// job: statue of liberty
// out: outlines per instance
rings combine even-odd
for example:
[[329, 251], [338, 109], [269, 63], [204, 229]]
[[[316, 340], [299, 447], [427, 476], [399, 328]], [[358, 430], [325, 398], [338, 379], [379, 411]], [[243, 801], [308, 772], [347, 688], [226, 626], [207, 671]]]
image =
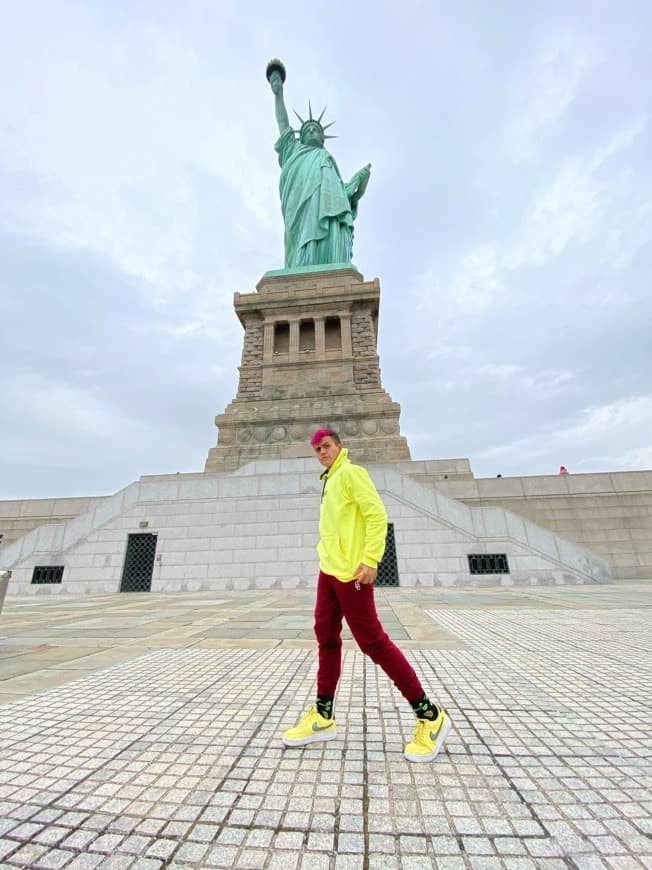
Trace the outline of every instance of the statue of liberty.
[[358, 203], [366, 189], [370, 175], [370, 164], [357, 172], [348, 183], [344, 183], [334, 158], [325, 148], [326, 131], [332, 124], [321, 125], [325, 109], [318, 118], [314, 118], [309, 103], [309, 117], [304, 121], [297, 113], [301, 126], [297, 132], [291, 128], [283, 95], [283, 86], [286, 76], [285, 68], [280, 60], [274, 59], [267, 65], [267, 77], [275, 97], [275, 111], [280, 135], [275, 145], [281, 167], [280, 196], [285, 228], [285, 269], [318, 265], [352, 263], [353, 222], [357, 215]]

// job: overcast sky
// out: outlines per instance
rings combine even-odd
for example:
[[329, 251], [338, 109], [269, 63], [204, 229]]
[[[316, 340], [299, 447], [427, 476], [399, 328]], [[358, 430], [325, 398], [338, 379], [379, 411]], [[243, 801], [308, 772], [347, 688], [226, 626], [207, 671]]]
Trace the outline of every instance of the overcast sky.
[[402, 407], [401, 426], [415, 459], [468, 457], [476, 477], [556, 473], [563, 462], [571, 473], [652, 468], [652, 50], [652, 3], [642, 2], [433, 2], [226, 2], [222, 0], [0, 1], [0, 499], [112, 493], [144, 474], [201, 470], [218, 434], [213, 419], [235, 396], [243, 333], [232, 307], [233, 291], [252, 292], [264, 271], [283, 266], [273, 98], [264, 74], [268, 58], [279, 55], [287, 66], [286, 102], [304, 115], [309, 98], [340, 136], [328, 144], [346, 178], [369, 161], [373, 174], [356, 223], [354, 261], [366, 279], [381, 279], [380, 352], [383, 386]]

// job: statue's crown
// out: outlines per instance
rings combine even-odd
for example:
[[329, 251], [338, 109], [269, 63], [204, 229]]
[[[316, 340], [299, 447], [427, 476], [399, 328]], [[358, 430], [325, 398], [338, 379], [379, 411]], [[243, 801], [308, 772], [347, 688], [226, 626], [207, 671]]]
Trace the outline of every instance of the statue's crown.
[[294, 110], [295, 114], [301, 123], [301, 128], [297, 131], [300, 137], [305, 127], [311, 125], [317, 125], [321, 131], [324, 139], [336, 138], [338, 137], [326, 135], [325, 131], [332, 126], [336, 122], [331, 122], [323, 126], [321, 122], [327, 107], [324, 108], [318, 118], [313, 117], [310, 100], [309, 103], [309, 116], [305, 120]]

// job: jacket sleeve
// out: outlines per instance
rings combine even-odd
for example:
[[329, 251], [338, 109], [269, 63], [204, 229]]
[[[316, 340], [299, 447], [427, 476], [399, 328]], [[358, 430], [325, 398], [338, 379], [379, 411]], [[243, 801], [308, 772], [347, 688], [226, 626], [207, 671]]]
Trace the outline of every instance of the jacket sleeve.
[[365, 538], [362, 559], [362, 563], [376, 569], [383, 555], [385, 548], [387, 529], [387, 514], [381, 498], [366, 469], [353, 465], [349, 467], [350, 497], [356, 502], [365, 521]]

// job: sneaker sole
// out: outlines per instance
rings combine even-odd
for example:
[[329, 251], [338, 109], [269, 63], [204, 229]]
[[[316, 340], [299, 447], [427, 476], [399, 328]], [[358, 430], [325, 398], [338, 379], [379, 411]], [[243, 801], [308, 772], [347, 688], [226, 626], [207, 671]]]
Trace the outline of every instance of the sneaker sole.
[[294, 739], [287, 738], [284, 736], [281, 738], [284, 745], [290, 747], [295, 747], [309, 745], [313, 743], [327, 742], [336, 738], [337, 734], [336, 730], [323, 732], [308, 736], [304, 738]]
[[436, 744], [434, 752], [428, 755], [416, 755], [404, 752], [405, 759], [416, 763], [429, 762], [435, 759], [442, 748], [451, 729], [451, 720], [447, 719], [439, 739]]

